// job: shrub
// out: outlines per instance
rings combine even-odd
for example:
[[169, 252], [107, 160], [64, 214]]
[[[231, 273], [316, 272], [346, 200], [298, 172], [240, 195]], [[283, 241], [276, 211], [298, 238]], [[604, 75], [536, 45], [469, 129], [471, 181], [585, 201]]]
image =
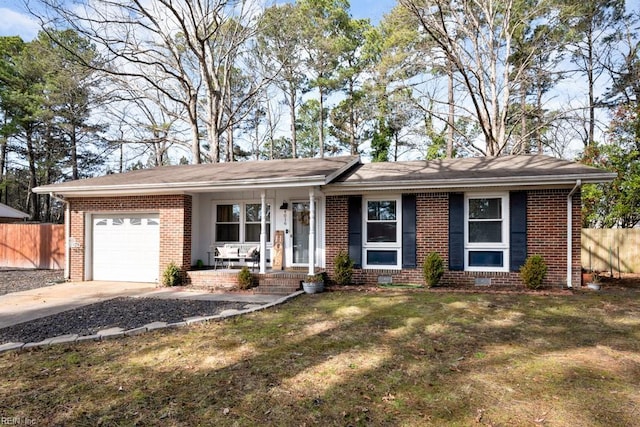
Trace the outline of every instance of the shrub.
[[334, 259], [334, 278], [335, 282], [339, 285], [346, 285], [350, 284], [352, 280], [354, 264], [353, 260], [349, 257], [347, 251], [340, 251]]
[[425, 258], [423, 265], [423, 276], [425, 283], [427, 287], [437, 286], [440, 280], [444, 273], [444, 263], [440, 255], [436, 252], [430, 252]]
[[174, 262], [170, 262], [165, 269], [163, 273], [163, 280], [162, 282], [164, 286], [179, 286], [182, 282], [182, 271]]
[[307, 275], [304, 281], [307, 283], [315, 283], [324, 282], [324, 274], [320, 273], [318, 273], [314, 275]]
[[537, 289], [542, 286], [545, 277], [547, 273], [547, 267], [542, 256], [538, 255], [532, 255], [526, 259], [525, 263], [520, 270], [520, 275], [526, 287], [533, 289]]
[[238, 275], [238, 284], [240, 289], [245, 290], [252, 288], [254, 283], [254, 279], [252, 274], [247, 266], [243, 266]]

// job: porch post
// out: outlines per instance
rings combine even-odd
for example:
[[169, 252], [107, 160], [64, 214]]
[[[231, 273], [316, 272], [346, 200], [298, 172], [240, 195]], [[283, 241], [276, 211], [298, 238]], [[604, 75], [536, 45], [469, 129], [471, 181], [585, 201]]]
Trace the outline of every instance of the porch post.
[[308, 275], [315, 275], [315, 193], [313, 187], [309, 191], [309, 248], [308, 252], [309, 264], [309, 270]]
[[266, 273], [266, 214], [267, 210], [266, 201], [266, 191], [262, 189], [261, 194], [261, 213], [262, 211], [261, 220], [260, 245], [259, 253], [260, 257], [259, 266], [259, 273], [262, 274]]

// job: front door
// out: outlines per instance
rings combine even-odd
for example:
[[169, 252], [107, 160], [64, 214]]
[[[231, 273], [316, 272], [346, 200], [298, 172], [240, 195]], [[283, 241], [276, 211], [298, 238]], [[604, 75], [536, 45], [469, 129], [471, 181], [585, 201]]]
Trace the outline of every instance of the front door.
[[308, 266], [309, 258], [309, 243], [310, 221], [310, 215], [309, 202], [293, 202], [292, 206], [293, 226], [292, 230], [293, 248], [293, 264], [298, 265], [303, 264]]

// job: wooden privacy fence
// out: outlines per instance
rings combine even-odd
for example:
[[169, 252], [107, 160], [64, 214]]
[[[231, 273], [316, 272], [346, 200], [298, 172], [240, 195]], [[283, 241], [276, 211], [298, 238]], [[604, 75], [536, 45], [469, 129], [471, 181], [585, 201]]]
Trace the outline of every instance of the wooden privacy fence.
[[581, 263], [583, 268], [598, 271], [607, 271], [627, 273], [640, 273], [640, 229], [582, 229], [581, 242]]
[[0, 267], [26, 268], [59, 269], [64, 268], [65, 254], [65, 242], [64, 225], [50, 224], [0, 224]]

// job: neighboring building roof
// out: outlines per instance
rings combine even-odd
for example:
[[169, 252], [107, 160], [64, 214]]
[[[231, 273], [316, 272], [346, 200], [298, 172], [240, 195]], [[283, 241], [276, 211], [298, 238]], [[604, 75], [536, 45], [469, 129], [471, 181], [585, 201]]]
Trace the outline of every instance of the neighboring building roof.
[[0, 203], [0, 218], [9, 218], [24, 219], [29, 217], [29, 214], [23, 212], [6, 205], [7, 204]]
[[359, 156], [342, 156], [336, 157], [233, 162], [210, 164], [167, 166], [138, 170], [129, 172], [36, 187], [33, 191], [37, 193], [47, 193], [52, 192], [60, 195], [79, 196], [118, 194], [161, 194], [185, 192], [212, 191], [219, 189], [267, 188], [282, 187], [317, 186], [327, 184], [360, 162]]
[[391, 162], [362, 164], [351, 173], [340, 178], [325, 188], [326, 192], [336, 194], [356, 191], [377, 190], [457, 189], [477, 187], [519, 187], [523, 186], [552, 187], [563, 187], [575, 185], [578, 179], [583, 183], [609, 182], [615, 178], [616, 174], [578, 163], [541, 155], [521, 155], [515, 156], [462, 158], [425, 161]]
[[446, 190], [479, 187], [542, 187], [546, 188], [574, 186], [579, 179], [582, 183], [609, 182], [617, 175], [590, 166], [542, 155], [460, 158], [442, 160], [374, 163], [361, 164], [358, 156], [235, 162], [195, 165], [166, 166], [36, 187], [33, 191], [37, 193], [53, 193], [65, 196], [93, 196], [139, 194], [162, 194], [284, 187], [323, 186], [323, 190], [329, 194], [351, 193], [359, 191], [399, 190], [403, 191], [420, 190]]

